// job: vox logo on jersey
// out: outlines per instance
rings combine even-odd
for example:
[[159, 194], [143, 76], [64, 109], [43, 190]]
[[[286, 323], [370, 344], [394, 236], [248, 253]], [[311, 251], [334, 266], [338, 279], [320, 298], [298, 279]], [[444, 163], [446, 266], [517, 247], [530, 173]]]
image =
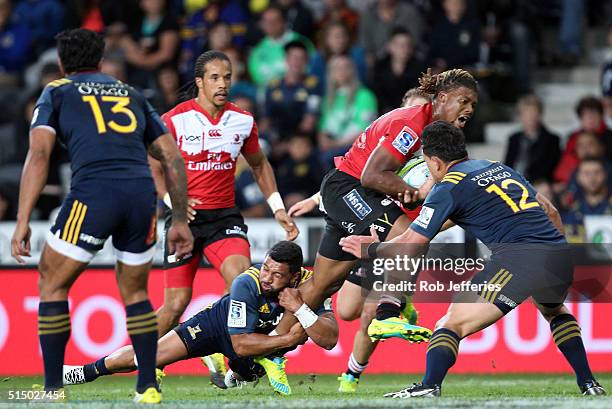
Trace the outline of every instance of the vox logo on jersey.
[[199, 154], [202, 150], [203, 135], [191, 134], [180, 135], [178, 139], [179, 147], [181, 150], [189, 155], [194, 155]]

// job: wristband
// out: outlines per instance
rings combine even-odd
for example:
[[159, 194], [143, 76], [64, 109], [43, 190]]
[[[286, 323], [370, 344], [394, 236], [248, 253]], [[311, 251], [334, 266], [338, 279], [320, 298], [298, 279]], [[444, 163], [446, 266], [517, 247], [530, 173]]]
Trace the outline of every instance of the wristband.
[[321, 196], [320, 192], [318, 192], [316, 193], [310, 197], [317, 205], [319, 205], [321, 201]]
[[367, 248], [367, 254], [369, 258], [373, 259], [377, 258], [377, 254], [376, 254], [378, 247], [383, 243], [379, 242], [373, 242], [369, 244]]
[[304, 329], [306, 329], [315, 324], [318, 319], [318, 317], [310, 308], [306, 303], [303, 303], [299, 309], [293, 314], [298, 320]]
[[170, 196], [168, 192], [166, 192], [162, 199], [165, 205], [170, 209], [172, 209], [172, 205]]
[[285, 210], [285, 207], [282, 199], [279, 193], [280, 192], [274, 192], [267, 198], [267, 202], [269, 206], [273, 213], [276, 213], [276, 211], [281, 210]]

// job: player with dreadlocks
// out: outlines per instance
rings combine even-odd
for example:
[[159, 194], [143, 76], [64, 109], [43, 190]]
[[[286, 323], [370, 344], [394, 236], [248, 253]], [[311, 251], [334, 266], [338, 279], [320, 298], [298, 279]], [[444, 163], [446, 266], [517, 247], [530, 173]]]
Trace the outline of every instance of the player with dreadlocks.
[[[321, 207], [325, 213], [326, 226], [315, 261], [313, 279], [300, 290], [304, 304], [314, 310], [328, 297], [339, 289], [357, 262], [356, 257], [342, 250], [339, 242], [342, 237], [376, 231], [381, 241], [391, 239], [404, 232], [412, 222], [392, 198], [408, 204], [425, 198], [428, 189], [416, 190], [408, 187], [396, 173], [421, 147], [420, 134], [427, 124], [440, 120], [448, 122], [461, 129], [474, 113], [478, 98], [477, 83], [471, 74], [461, 69], [452, 69], [435, 75], [429, 70], [420, 77], [420, 91], [432, 95], [432, 101], [426, 104], [398, 108], [378, 118], [358, 137], [345, 155], [335, 159], [336, 167], [324, 177], [320, 192]], [[429, 338], [431, 331], [425, 328], [409, 324], [408, 320], [400, 317], [404, 293], [384, 293], [376, 310], [376, 317], [369, 326], [368, 335], [373, 341], [397, 336], [413, 342], [420, 342]], [[280, 334], [287, 332], [296, 319], [302, 319], [286, 313], [276, 330]], [[349, 366], [349, 370], [356, 379], [365, 368], [368, 362], [360, 362], [355, 359]]]
[[[252, 170], [255, 180], [266, 198], [277, 221], [285, 231], [288, 240], [294, 240], [300, 232], [287, 214], [281, 197], [278, 191], [273, 169], [260, 148], [256, 123], [252, 114], [241, 109], [227, 100], [231, 84], [232, 67], [229, 58], [222, 52], [211, 50], [200, 55], [196, 61], [190, 99], [181, 103], [161, 117], [174, 137], [185, 162], [187, 177], [187, 193], [190, 199], [190, 228], [194, 238], [193, 252], [180, 260], [174, 259], [166, 248], [164, 256], [164, 304], [157, 313], [160, 337], [178, 324], [180, 318], [191, 300], [193, 281], [203, 255], [223, 277], [226, 283], [226, 288], [230, 288], [234, 278], [251, 266], [249, 243], [247, 239], [247, 228], [235, 202], [234, 182], [237, 156], [242, 153]], [[223, 374], [225, 367], [222, 356], [217, 354], [204, 359], [212, 374], [211, 379], [216, 386], [224, 387]], [[160, 166], [151, 159], [151, 164], [158, 194], [170, 209], [165, 229], [170, 226], [172, 204], [167, 195]]]

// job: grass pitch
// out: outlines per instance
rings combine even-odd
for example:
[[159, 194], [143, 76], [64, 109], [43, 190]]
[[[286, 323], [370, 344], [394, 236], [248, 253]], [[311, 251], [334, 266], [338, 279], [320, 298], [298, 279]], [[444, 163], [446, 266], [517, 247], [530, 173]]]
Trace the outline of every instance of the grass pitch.
[[[450, 375], [444, 383], [442, 399], [418, 399], [402, 400], [382, 399], [384, 393], [401, 389], [410, 383], [420, 380], [419, 375], [365, 375], [362, 379], [356, 394], [348, 395], [336, 393], [338, 383], [335, 376], [296, 375], [290, 377], [293, 393], [290, 397], [275, 396], [264, 377], [255, 387], [251, 384], [241, 389], [221, 390], [210, 385], [207, 377], [168, 376], [164, 379], [163, 390], [164, 407], [177, 408], [297, 408], [301, 409], [406, 407], [415, 408], [523, 408], [546, 407], [550, 409], [571, 408], [612, 408], [612, 396], [600, 397], [580, 397], [573, 376], [565, 375]], [[131, 400], [135, 378], [130, 376], [108, 376], [89, 384], [66, 387], [70, 402], [62, 407], [92, 409], [133, 407]], [[43, 379], [28, 377], [0, 378], [0, 408], [27, 406], [6, 400], [8, 390], [29, 390], [33, 383], [40, 383]], [[610, 393], [612, 386], [612, 374], [599, 374], [598, 379]], [[27, 404], [33, 407], [49, 407], [41, 404]]]

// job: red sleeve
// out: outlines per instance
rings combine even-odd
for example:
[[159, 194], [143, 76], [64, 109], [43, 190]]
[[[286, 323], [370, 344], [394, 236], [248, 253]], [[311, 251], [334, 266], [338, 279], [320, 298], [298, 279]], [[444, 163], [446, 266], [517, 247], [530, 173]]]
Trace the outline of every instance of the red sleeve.
[[415, 130], [406, 124], [406, 121], [399, 120], [391, 122], [388, 128], [388, 132], [386, 132], [381, 144], [385, 149], [401, 162], [404, 162], [420, 149], [421, 143], [419, 133]]
[[243, 146], [241, 152], [247, 154], [252, 154], [258, 152], [260, 148], [258, 137], [258, 129], [256, 123], [254, 119], [250, 135], [246, 138]]

